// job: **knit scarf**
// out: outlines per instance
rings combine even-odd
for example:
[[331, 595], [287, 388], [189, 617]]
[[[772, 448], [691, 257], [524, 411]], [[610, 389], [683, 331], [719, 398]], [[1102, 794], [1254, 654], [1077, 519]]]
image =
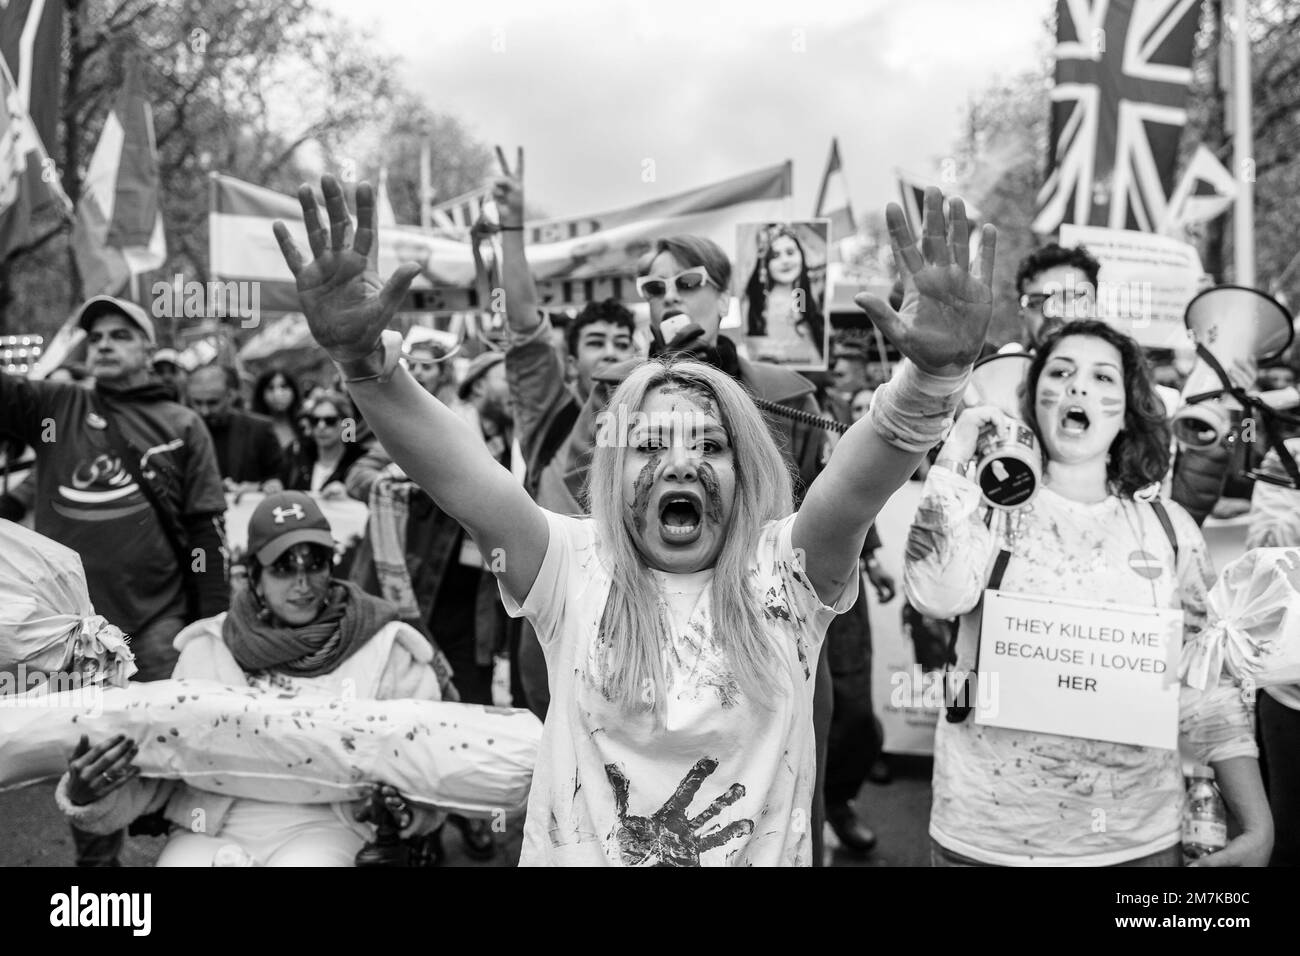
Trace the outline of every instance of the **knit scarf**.
[[420, 617], [420, 609], [414, 591], [406, 556], [406, 545], [410, 495], [415, 485], [409, 481], [380, 477], [374, 483], [370, 494], [368, 531], [373, 551], [373, 558], [380, 589], [385, 599], [393, 603], [400, 617], [407, 620]]
[[296, 627], [280, 623], [267, 611], [251, 588], [244, 589], [233, 601], [223, 626], [223, 638], [239, 666], [246, 672], [273, 670], [298, 677], [314, 677], [331, 672], [356, 652], [385, 624], [398, 619], [397, 608], [390, 603], [366, 593], [349, 581], [331, 580], [326, 602], [312, 622]]

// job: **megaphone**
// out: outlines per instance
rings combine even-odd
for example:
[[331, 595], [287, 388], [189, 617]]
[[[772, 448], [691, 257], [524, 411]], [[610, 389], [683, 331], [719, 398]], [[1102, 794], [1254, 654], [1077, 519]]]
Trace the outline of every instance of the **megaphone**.
[[1000, 429], [989, 428], [982, 432], [977, 443], [975, 478], [985, 502], [995, 508], [1010, 510], [1026, 506], [1036, 494], [1041, 480], [1042, 459], [1039, 445], [1031, 428], [1022, 422], [1020, 391], [1033, 358], [1028, 352], [1008, 352], [989, 356], [977, 363], [972, 373], [964, 398], [965, 406], [988, 405], [996, 407], [1013, 420]]
[[1256, 289], [1226, 284], [1203, 291], [1190, 301], [1185, 311], [1185, 324], [1196, 346], [1198, 358], [1182, 390], [1182, 405], [1171, 421], [1174, 436], [1181, 446], [1195, 449], [1217, 446], [1231, 433], [1234, 414], [1239, 418], [1244, 407], [1230, 389], [1248, 390], [1254, 386], [1260, 363], [1279, 356], [1291, 343], [1293, 336], [1292, 315], [1279, 301]]

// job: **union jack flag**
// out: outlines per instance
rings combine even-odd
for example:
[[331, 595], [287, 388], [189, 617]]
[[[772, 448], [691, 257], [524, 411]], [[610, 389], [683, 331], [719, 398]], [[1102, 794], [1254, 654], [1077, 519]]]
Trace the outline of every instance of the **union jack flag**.
[[1163, 220], [1174, 178], [1178, 143], [1186, 119], [1185, 102], [1191, 75], [1192, 50], [1201, 6], [1198, 0], [1058, 0], [1055, 86], [1051, 93], [1052, 111], [1048, 177], [1038, 196], [1038, 214], [1032, 228], [1039, 234], [1053, 233], [1064, 222], [1154, 232]]

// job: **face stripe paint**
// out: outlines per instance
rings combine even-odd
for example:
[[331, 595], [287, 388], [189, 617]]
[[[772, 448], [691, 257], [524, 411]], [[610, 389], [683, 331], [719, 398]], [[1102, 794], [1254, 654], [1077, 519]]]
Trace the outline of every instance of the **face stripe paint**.
[[639, 473], [634, 485], [634, 499], [630, 506], [633, 523], [638, 534], [645, 535], [646, 514], [657, 471], [662, 458], [662, 452], [651, 455]]
[[703, 460], [698, 467], [698, 476], [706, 494], [705, 509], [705, 519], [715, 524], [721, 524], [723, 511], [720, 482], [711, 464]]
[[1103, 413], [1110, 417], [1116, 417], [1123, 413], [1123, 407], [1124, 403], [1123, 399], [1103, 397], [1100, 400]]

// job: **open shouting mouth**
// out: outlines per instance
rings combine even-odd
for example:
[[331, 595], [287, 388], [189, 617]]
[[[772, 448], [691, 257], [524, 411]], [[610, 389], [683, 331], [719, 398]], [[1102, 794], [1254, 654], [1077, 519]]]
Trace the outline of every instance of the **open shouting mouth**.
[[703, 523], [703, 502], [699, 495], [685, 491], [676, 491], [665, 494], [660, 500], [658, 512], [661, 538], [667, 544], [676, 546], [692, 544], [700, 537]]
[[1090, 426], [1090, 419], [1086, 412], [1078, 405], [1073, 405], [1065, 408], [1059, 422], [1061, 431], [1065, 434], [1072, 435], [1084, 435]]

